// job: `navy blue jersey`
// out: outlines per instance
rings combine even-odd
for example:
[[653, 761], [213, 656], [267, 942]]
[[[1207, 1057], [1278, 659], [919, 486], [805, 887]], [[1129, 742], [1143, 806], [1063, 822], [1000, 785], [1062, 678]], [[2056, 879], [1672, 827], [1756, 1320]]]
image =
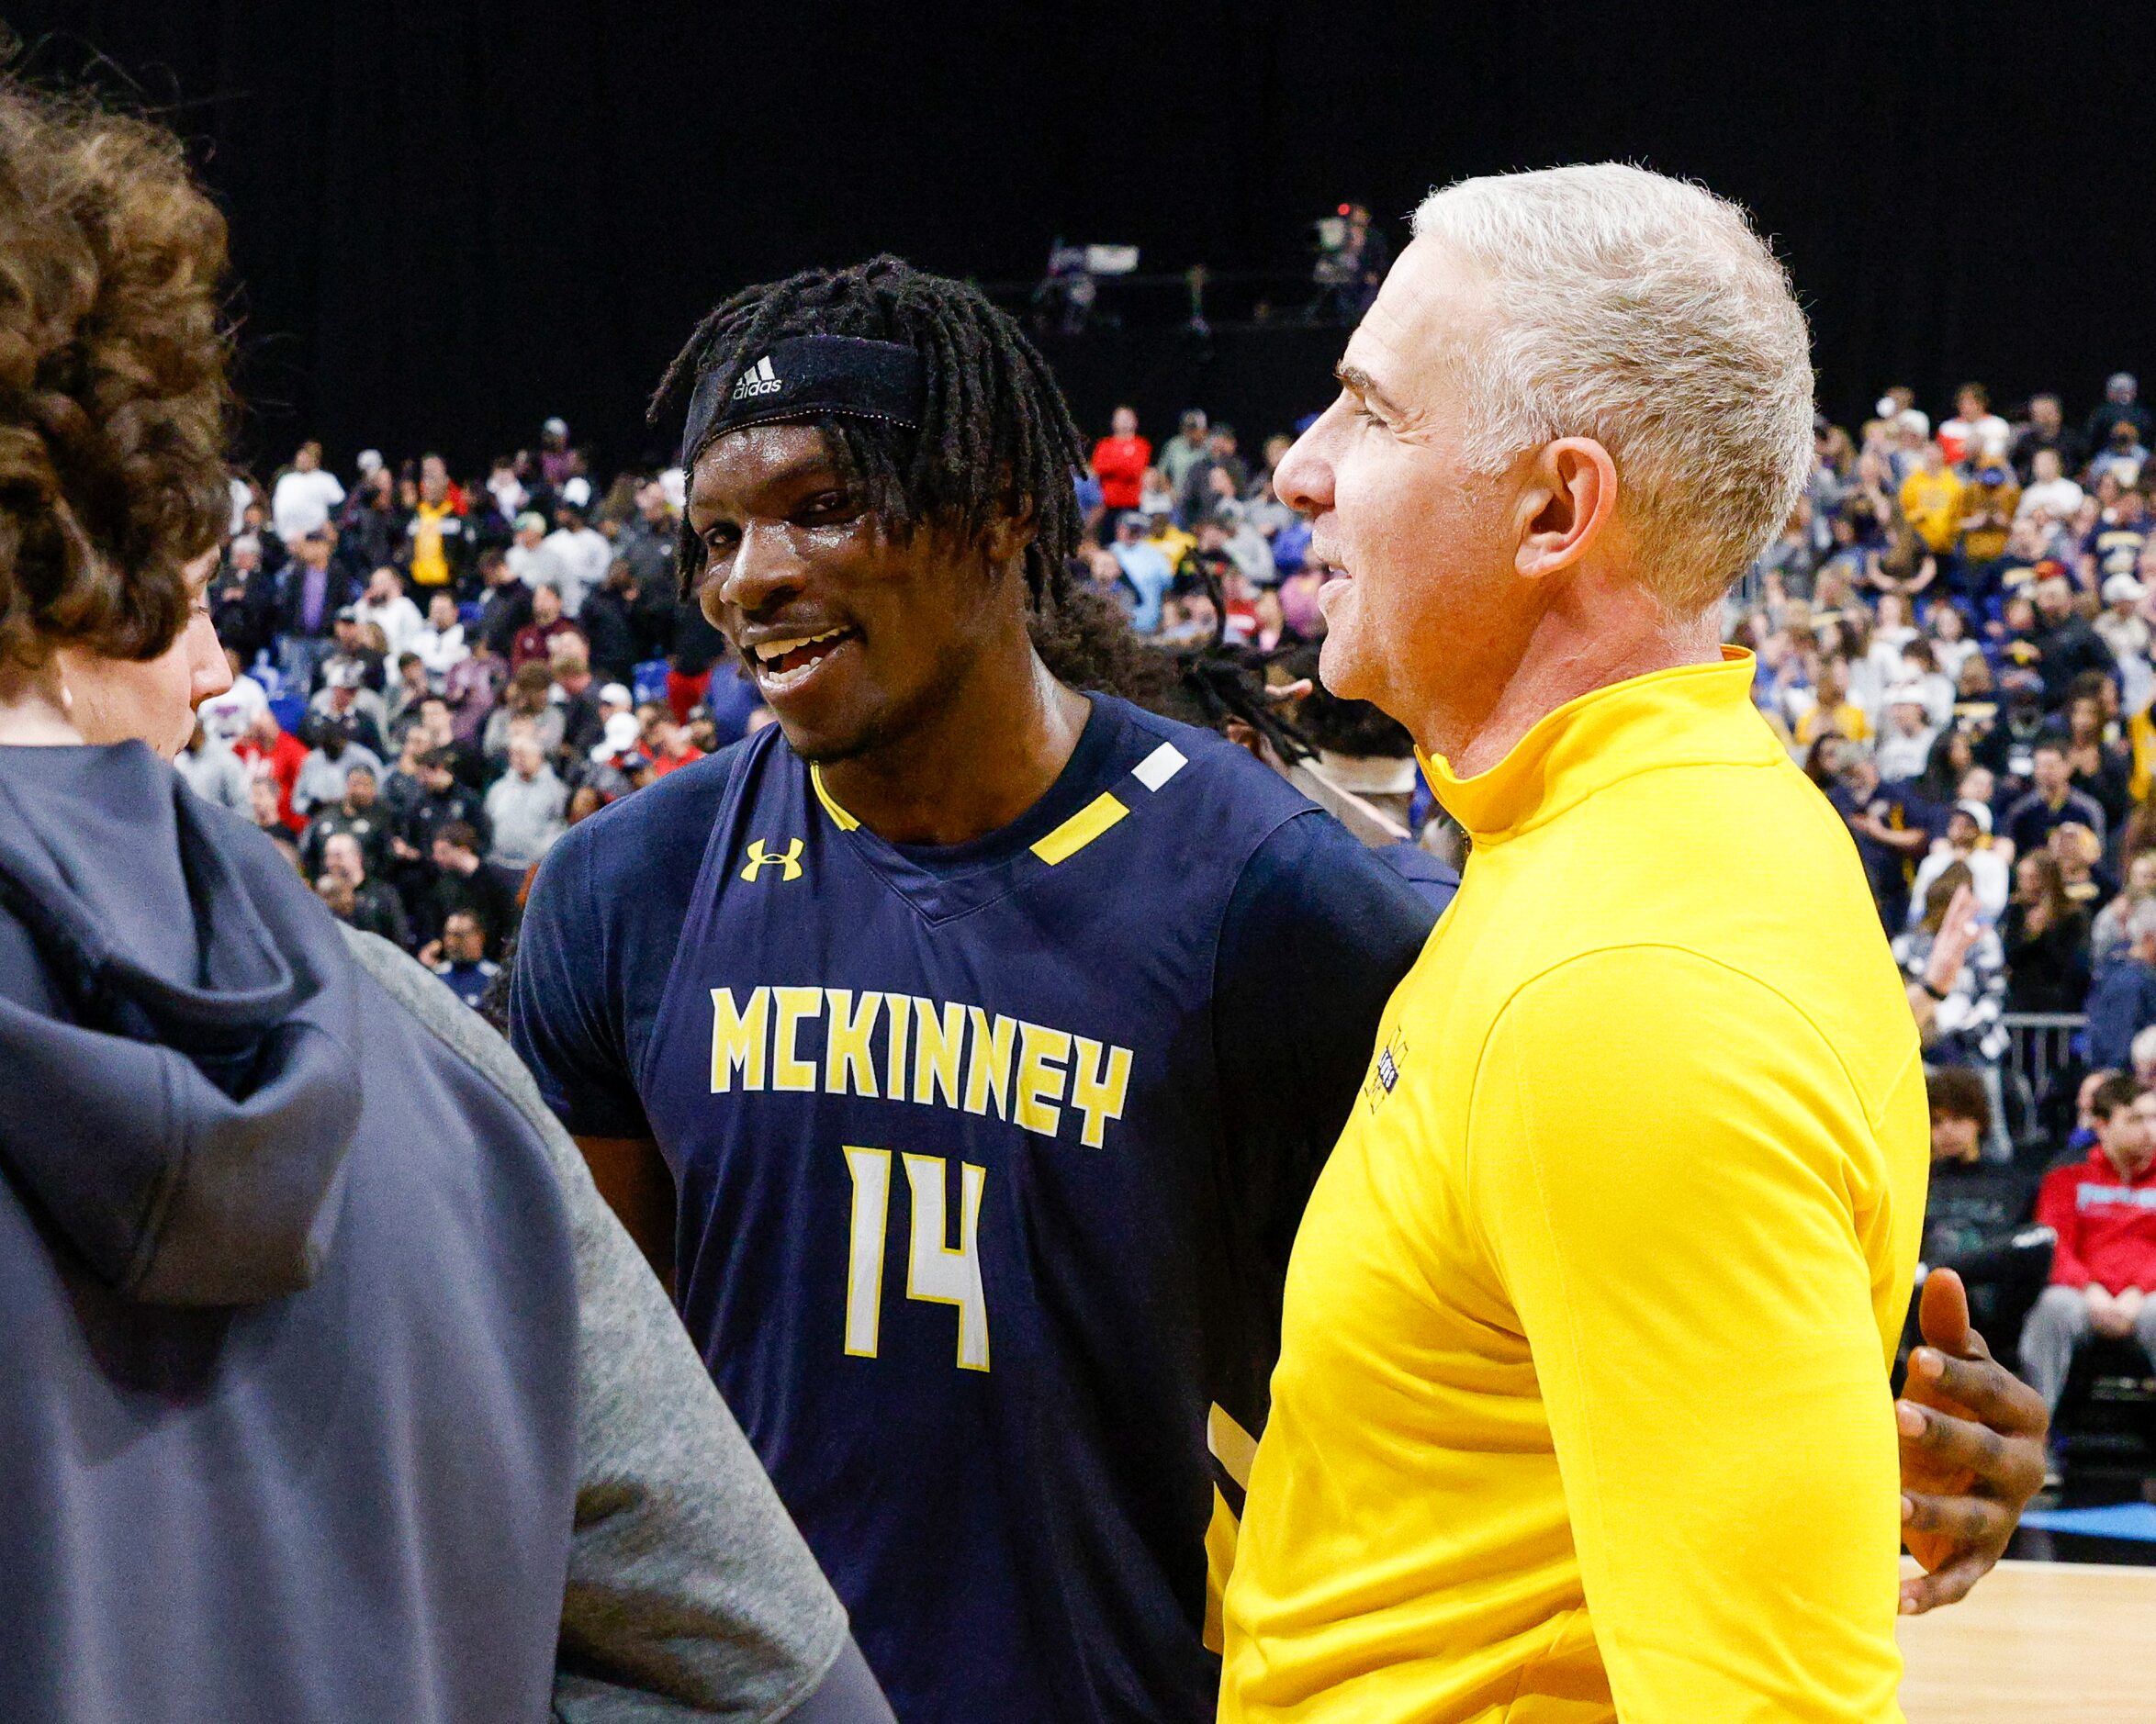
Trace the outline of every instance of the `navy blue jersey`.
[[574, 828], [550, 856], [533, 890], [516, 969], [511, 1024], [553, 1105], [579, 1135], [653, 1136], [678, 1184], [677, 1305], [723, 1392], [852, 1615], [858, 1639], [904, 1721], [1210, 1719], [1218, 1694], [1213, 1579], [1223, 1570], [1277, 1339], [1279, 1283], [1304, 1198], [1361, 1081], [1382, 1004], [1421, 946], [1432, 912], [1413, 890], [1268, 769], [1222, 740], [1098, 696], [1077, 748], [1051, 791], [1010, 827], [949, 849], [893, 846], [852, 822], [773, 727]]

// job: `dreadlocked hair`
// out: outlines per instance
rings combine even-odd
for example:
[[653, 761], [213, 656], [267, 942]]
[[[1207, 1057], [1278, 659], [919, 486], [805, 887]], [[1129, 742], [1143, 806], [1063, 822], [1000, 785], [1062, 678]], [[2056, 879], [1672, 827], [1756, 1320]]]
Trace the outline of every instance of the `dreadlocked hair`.
[[[1086, 453], [1079, 431], [1048, 365], [1014, 320], [969, 284], [919, 271], [886, 253], [849, 269], [808, 271], [735, 294], [706, 315], [666, 373], [651, 402], [648, 422], [683, 407], [699, 380], [715, 368], [724, 374], [724, 388], [780, 340], [814, 334], [840, 335], [909, 344], [926, 359], [926, 393], [918, 431], [829, 414], [812, 419], [848, 480], [897, 538], [930, 523], [975, 539], [995, 520], [1029, 515], [1035, 532], [1024, 554], [1025, 577], [1036, 612], [1060, 602], [1072, 585], [1070, 566], [1084, 530], [1073, 483]], [[704, 551], [684, 517], [677, 545], [683, 593], [694, 588]], [[702, 451], [683, 451], [689, 465]]]
[[1034, 644], [1051, 674], [1071, 687], [1114, 695], [1159, 715], [1219, 733], [1234, 721], [1248, 724], [1288, 764], [1312, 756], [1315, 747], [1268, 693], [1264, 673], [1274, 659], [1225, 642], [1223, 597], [1213, 576], [1201, 570], [1197, 577], [1214, 599], [1217, 621], [1212, 639], [1196, 646], [1170, 650], [1134, 634], [1122, 610], [1090, 586], [1073, 585], [1052, 609], [1035, 617]]

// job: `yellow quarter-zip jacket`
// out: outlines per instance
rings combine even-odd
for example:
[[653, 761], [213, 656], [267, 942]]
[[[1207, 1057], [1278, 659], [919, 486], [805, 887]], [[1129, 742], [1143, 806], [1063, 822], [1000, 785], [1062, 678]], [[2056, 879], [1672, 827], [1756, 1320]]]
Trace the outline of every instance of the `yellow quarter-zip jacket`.
[[1435, 793], [1475, 839], [1463, 890], [1387, 1007], [1363, 1094], [1306, 1212], [1287, 1277], [1283, 1347], [1225, 1603], [1224, 1720], [1684, 1724], [1897, 1719], [1898, 1458], [1886, 1367], [1909, 1297], [1926, 1192], [1928, 1125], [1917, 1036], [1848, 833], [1751, 708], [1748, 655], [1598, 689], [1547, 716], [1495, 768], [1466, 779], [1428, 762]]

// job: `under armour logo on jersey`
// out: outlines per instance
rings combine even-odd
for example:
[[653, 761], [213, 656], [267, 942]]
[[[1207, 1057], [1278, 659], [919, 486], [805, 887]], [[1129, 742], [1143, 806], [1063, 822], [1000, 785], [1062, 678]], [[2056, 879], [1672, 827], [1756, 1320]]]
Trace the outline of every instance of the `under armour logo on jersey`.
[[732, 390], [731, 398], [736, 401], [775, 394], [781, 388], [781, 381], [776, 377], [770, 357], [767, 355], [741, 374]]
[[747, 848], [748, 860], [739, 876], [742, 880], [755, 882], [763, 868], [773, 867], [782, 868], [781, 881], [792, 881], [802, 878], [804, 872], [800, 860], [804, 849], [804, 839], [793, 838], [784, 853], [772, 853], [763, 840], [751, 841]]

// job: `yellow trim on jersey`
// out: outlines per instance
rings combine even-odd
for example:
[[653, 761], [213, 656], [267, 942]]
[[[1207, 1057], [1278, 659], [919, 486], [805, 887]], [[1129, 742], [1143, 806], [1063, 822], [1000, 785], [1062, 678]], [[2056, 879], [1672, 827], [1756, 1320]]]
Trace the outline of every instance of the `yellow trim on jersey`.
[[1247, 1491], [1252, 1466], [1257, 1450], [1257, 1442], [1230, 1414], [1216, 1403], [1208, 1410], [1207, 1439], [1208, 1450], [1238, 1485]]
[[1240, 1524], [1217, 1484], [1213, 1488], [1213, 1509], [1204, 1540], [1207, 1556], [1207, 1589], [1202, 1642], [1206, 1650], [1219, 1654], [1224, 1647], [1222, 1601], [1235, 1556]]
[[1031, 846], [1033, 853], [1050, 867], [1058, 865], [1095, 840], [1128, 815], [1129, 808], [1113, 795], [1106, 791]]
[[842, 832], [851, 832], [859, 827], [859, 822], [845, 811], [827, 791], [821, 776], [820, 766], [812, 763], [808, 771], [815, 795], [827, 813]]

